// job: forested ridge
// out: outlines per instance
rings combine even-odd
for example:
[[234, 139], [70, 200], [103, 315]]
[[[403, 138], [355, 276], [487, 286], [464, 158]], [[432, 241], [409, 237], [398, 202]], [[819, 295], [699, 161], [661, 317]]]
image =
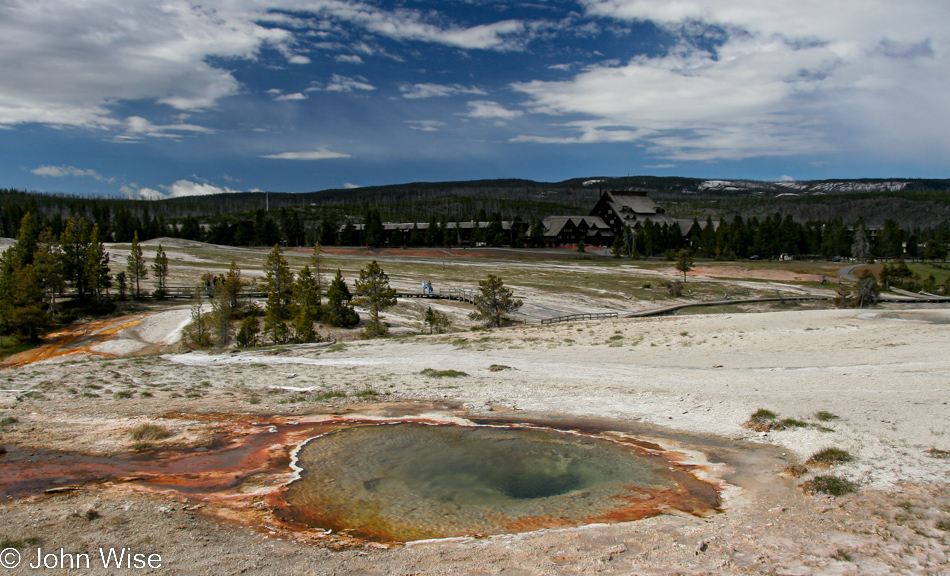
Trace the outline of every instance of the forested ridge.
[[851, 227], [861, 218], [872, 230], [893, 219], [907, 233], [926, 234], [950, 226], [950, 180], [836, 180], [789, 183], [705, 180], [692, 178], [638, 176], [620, 178], [581, 178], [552, 183], [513, 179], [404, 184], [302, 193], [254, 192], [185, 197], [154, 201], [99, 197], [95, 198], [0, 189], [0, 236], [15, 237], [23, 216], [29, 212], [39, 228], [49, 228], [54, 235], [61, 235], [70, 216], [98, 225], [103, 241], [130, 242], [136, 230], [142, 239], [174, 236], [223, 244], [271, 246], [275, 241], [301, 247], [319, 240], [326, 244], [368, 243], [350, 233], [340, 237], [347, 224], [364, 224], [372, 214], [385, 222], [486, 222], [492, 219], [533, 223], [550, 215], [586, 215], [604, 190], [641, 190], [650, 193], [673, 217], [730, 222], [739, 217], [760, 222], [777, 215], [783, 221], [789, 218], [800, 224], [840, 221]]

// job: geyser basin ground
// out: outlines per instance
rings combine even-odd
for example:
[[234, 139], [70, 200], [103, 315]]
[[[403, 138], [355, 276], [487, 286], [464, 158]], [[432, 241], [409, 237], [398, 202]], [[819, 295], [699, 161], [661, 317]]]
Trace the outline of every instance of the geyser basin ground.
[[345, 532], [361, 538], [395, 541], [519, 532], [541, 528], [638, 519], [672, 509], [700, 515], [717, 508], [717, 491], [660, 455], [635, 445], [580, 434], [534, 427], [471, 426], [401, 423], [347, 427], [312, 439], [298, 451], [297, 464], [301, 469], [300, 478], [286, 488], [281, 515], [287, 521]]

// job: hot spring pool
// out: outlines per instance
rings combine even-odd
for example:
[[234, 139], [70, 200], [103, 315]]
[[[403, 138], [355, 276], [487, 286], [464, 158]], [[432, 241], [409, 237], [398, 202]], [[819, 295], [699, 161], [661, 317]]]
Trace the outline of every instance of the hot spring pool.
[[704, 514], [719, 505], [716, 490], [660, 455], [624, 443], [551, 429], [497, 426], [432, 425], [413, 423], [349, 426], [309, 440], [297, 453], [300, 477], [285, 488], [281, 516], [289, 522], [346, 533], [362, 538], [392, 541], [519, 532], [542, 528], [639, 519], [672, 508], [695, 514]]

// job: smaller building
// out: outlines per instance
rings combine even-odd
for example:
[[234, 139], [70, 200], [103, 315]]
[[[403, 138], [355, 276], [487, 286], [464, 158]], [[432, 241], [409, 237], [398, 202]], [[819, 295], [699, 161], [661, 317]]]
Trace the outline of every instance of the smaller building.
[[575, 245], [582, 241], [588, 246], [595, 246], [606, 247], [612, 245], [614, 237], [614, 233], [611, 228], [602, 218], [595, 216], [552, 216], [543, 219], [545, 245], [554, 247], [564, 245]]

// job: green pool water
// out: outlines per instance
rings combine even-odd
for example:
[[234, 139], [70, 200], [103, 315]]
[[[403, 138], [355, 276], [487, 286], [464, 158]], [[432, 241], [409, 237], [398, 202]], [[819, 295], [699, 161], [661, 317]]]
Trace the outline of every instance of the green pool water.
[[286, 487], [284, 518], [311, 526], [343, 531], [359, 537], [397, 541], [466, 535], [507, 533], [547, 527], [572, 525], [623, 517], [622, 511], [648, 503], [657, 492], [665, 494], [687, 492], [678, 484], [667, 460], [608, 440], [546, 429], [401, 423], [388, 425], [363, 425], [344, 428], [309, 441], [299, 452], [297, 463], [302, 470], [300, 478]]

